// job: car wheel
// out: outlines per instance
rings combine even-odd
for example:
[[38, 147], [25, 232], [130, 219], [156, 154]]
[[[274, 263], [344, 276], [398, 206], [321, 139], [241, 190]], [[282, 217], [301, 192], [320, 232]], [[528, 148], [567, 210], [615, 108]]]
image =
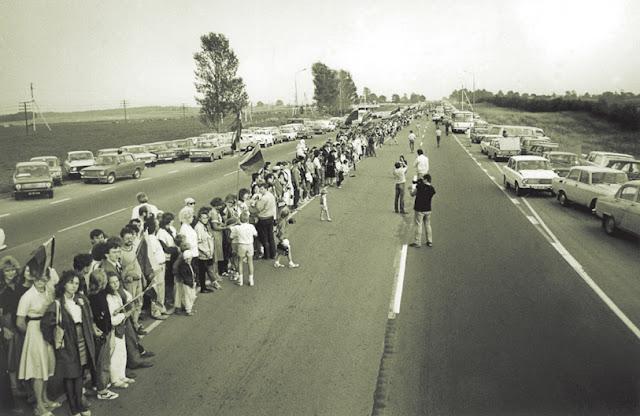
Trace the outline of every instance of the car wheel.
[[133, 174], [134, 175], [132, 175], [134, 179], [139, 179], [141, 177], [141, 173], [140, 169], [136, 169]]
[[22, 198], [22, 194], [16, 192], [15, 194], [14, 192], [14, 197], [16, 201], [19, 200], [23, 199]]
[[487, 153], [488, 160], [489, 158], [491, 161], [492, 157], [491, 153]]
[[615, 219], [611, 216], [604, 216], [602, 221], [602, 225], [605, 232], [609, 235], [614, 235], [616, 232], [616, 228]]
[[49, 199], [52, 199], [54, 196], [54, 191], [52, 190], [50, 190], [47, 195]]
[[594, 211], [596, 206], [597, 201], [597, 197], [596, 199], [593, 199], [590, 204], [589, 207], [592, 211]]
[[114, 173], [110, 173], [107, 177], [107, 184], [113, 184], [115, 182], [116, 178], [116, 177]]
[[558, 195], [558, 200], [561, 205], [566, 207], [569, 206], [569, 201], [565, 193], [561, 191]]
[[516, 196], [520, 196], [522, 195], [522, 191], [517, 182], [515, 182], [514, 187], [514, 189]]
[[214, 156], [212, 155], [214, 154], [210, 155], [209, 160], [209, 162], [213, 162], [214, 160]]

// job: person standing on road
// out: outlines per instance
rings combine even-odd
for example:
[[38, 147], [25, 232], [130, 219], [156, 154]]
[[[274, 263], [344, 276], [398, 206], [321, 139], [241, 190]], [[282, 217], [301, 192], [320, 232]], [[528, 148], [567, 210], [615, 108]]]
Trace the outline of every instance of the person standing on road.
[[405, 189], [407, 166], [405, 162], [403, 162], [404, 158], [401, 155], [401, 160], [395, 163], [395, 168], [393, 172], [395, 184], [395, 188], [394, 209], [395, 213], [406, 214], [404, 206], [404, 201]]
[[429, 172], [429, 160], [422, 149], [418, 149], [417, 152], [418, 156], [416, 158], [414, 162], [414, 169], [415, 167], [417, 178], [421, 178]]
[[413, 131], [414, 130], [410, 130], [408, 137], [410, 152], [411, 153], [415, 152], [414, 151], [416, 136]]
[[213, 291], [208, 288], [206, 283], [208, 277], [212, 284], [215, 282], [214, 259], [214, 239], [210, 230], [209, 223], [209, 214], [211, 209], [208, 207], [201, 207], [198, 212], [198, 221], [194, 227], [197, 237], [197, 248], [198, 252], [197, 261], [197, 274], [200, 284], [200, 293], [210, 293]]
[[267, 259], [275, 260], [276, 254], [276, 248], [274, 234], [274, 223], [277, 210], [275, 196], [267, 190], [267, 184], [262, 182], [259, 186], [259, 198], [255, 203], [255, 209], [257, 213], [258, 220], [256, 228], [258, 233], [258, 237], [264, 249], [264, 258]]
[[415, 228], [414, 241], [409, 246], [417, 248], [421, 247], [422, 242], [423, 224], [426, 231], [426, 245], [432, 248], [432, 231], [430, 223], [430, 219], [432, 208], [432, 199], [436, 192], [435, 188], [431, 184], [431, 175], [426, 173], [423, 177], [419, 177], [416, 182], [411, 188], [411, 195], [415, 196], [414, 207]]
[[147, 194], [143, 192], [139, 192], [136, 196], [138, 203], [139, 204], [132, 209], [131, 219], [139, 218], [139, 210], [142, 206], [147, 207], [147, 211], [157, 217], [161, 211], [154, 205], [150, 203]]
[[437, 128], [435, 132], [436, 134], [436, 138], [437, 146], [439, 149], [440, 145], [441, 136], [441, 132], [440, 128]]

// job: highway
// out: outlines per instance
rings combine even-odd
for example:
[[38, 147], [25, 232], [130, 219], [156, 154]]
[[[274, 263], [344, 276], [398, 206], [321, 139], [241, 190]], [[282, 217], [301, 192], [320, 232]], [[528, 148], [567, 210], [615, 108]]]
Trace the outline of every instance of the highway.
[[[258, 261], [255, 288], [237, 287], [226, 282], [222, 291], [197, 297], [195, 317], [171, 316], [144, 338], [145, 346], [157, 353], [154, 368], [138, 371], [137, 382], [113, 402], [91, 401], [95, 415], [370, 415], [630, 415], [640, 413], [639, 338], [634, 329], [640, 322], [638, 263], [640, 245], [636, 239], [607, 237], [588, 212], [560, 207], [553, 198], [532, 195], [517, 197], [501, 189], [501, 168], [481, 155], [476, 145], [466, 148], [464, 138], [444, 137], [441, 148], [435, 149], [434, 124], [423, 119], [410, 127], [426, 135], [424, 142], [436, 188], [433, 211], [434, 248], [406, 248], [411, 239], [412, 215], [393, 214], [392, 164], [402, 153], [411, 161], [404, 129], [398, 146], [388, 144], [358, 165], [357, 176], [346, 180], [342, 189], [330, 189], [328, 197], [333, 223], [319, 222], [319, 204], [316, 199], [299, 211], [290, 232], [294, 257], [301, 269], [274, 269], [270, 262]], [[177, 212], [184, 197], [193, 196], [200, 204], [236, 190], [237, 157], [206, 164], [175, 163], [144, 171], [144, 182], [122, 181], [112, 187], [74, 184], [57, 189], [55, 200], [0, 201], [1, 224], [7, 233], [10, 253], [23, 260], [36, 243], [55, 233], [59, 240], [56, 267], [62, 270], [76, 252], [89, 249], [88, 231], [97, 227], [114, 234], [129, 217], [137, 191], [144, 190], [161, 209]], [[265, 160], [291, 159], [295, 143], [288, 143], [265, 150]]]

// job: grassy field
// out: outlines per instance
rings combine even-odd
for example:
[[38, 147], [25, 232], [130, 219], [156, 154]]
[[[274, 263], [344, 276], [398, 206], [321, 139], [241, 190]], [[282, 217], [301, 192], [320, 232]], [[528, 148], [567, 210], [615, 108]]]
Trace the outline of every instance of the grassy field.
[[622, 130], [614, 124], [594, 117], [586, 113], [580, 112], [536, 113], [499, 107], [488, 104], [477, 104], [475, 110], [487, 121], [494, 124], [523, 125], [541, 127], [554, 142], [558, 142], [563, 150], [579, 153], [586, 153], [597, 150], [622, 152], [632, 154], [640, 158], [640, 132]]

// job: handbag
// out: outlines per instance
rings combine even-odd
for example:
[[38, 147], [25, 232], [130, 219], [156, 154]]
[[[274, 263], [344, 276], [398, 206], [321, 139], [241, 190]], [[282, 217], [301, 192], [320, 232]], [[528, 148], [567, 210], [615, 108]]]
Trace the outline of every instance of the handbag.
[[64, 339], [64, 330], [61, 325], [62, 321], [61, 313], [60, 308], [61, 308], [60, 303], [57, 299], [56, 302], [56, 324], [54, 328], [54, 348], [57, 350], [64, 348], [65, 344]]

